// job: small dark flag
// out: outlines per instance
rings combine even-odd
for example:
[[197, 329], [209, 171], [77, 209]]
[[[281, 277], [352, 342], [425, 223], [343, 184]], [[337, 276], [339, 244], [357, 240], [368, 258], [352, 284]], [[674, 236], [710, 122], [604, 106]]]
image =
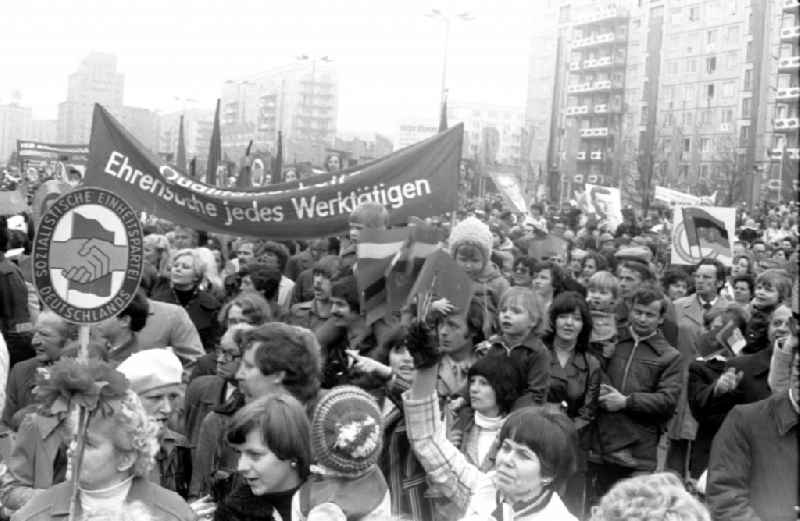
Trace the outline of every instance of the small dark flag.
[[220, 122], [220, 108], [221, 100], [217, 99], [215, 114], [207, 164], [207, 174], [206, 183], [210, 185], [217, 185], [217, 168], [222, 159]]
[[180, 118], [177, 149], [177, 153], [176, 164], [178, 171], [185, 175], [186, 172], [186, 151], [185, 147], [184, 124], [184, 117], [182, 114]]
[[272, 183], [278, 183], [282, 182], [282, 175], [283, 153], [282, 135], [282, 131], [278, 131], [278, 138], [276, 148], [276, 153], [275, 158], [273, 163], [272, 174]]
[[198, 178], [197, 177], [197, 171], [196, 173], [197, 166], [197, 162], [196, 157], [194, 157], [190, 160], [189, 165], [189, 176], [194, 179]]
[[445, 95], [442, 101], [440, 110], [440, 114], [438, 132], [442, 132], [446, 131], [448, 127], [447, 118], [447, 100]]

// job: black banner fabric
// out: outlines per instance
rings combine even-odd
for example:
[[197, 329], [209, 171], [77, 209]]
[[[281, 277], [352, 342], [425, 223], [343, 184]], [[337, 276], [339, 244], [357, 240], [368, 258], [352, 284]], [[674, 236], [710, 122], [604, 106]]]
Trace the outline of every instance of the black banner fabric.
[[216, 187], [201, 183], [160, 160], [157, 155], [149, 151], [128, 132], [101, 105], [95, 105], [85, 185], [105, 188], [119, 195], [135, 208], [186, 226], [214, 232], [273, 239], [305, 239], [342, 233], [347, 229], [349, 213], [361, 202], [376, 201], [388, 208], [391, 224], [404, 224], [412, 216], [424, 218], [454, 211], [457, 199], [459, 163], [463, 136], [463, 125], [458, 125], [426, 140], [354, 169], [316, 176], [303, 182], [249, 189]]

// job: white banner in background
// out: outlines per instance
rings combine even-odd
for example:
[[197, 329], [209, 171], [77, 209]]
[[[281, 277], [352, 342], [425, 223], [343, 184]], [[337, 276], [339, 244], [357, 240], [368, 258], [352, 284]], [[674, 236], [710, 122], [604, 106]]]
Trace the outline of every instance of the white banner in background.
[[515, 174], [508, 172], [490, 172], [489, 174], [502, 195], [516, 208], [518, 212], [527, 214], [528, 210], [526, 202], [524, 198], [520, 184]]
[[585, 184], [585, 188], [584, 211], [588, 214], [593, 214], [601, 221], [608, 221], [614, 230], [623, 222], [621, 196], [619, 188], [589, 184]]

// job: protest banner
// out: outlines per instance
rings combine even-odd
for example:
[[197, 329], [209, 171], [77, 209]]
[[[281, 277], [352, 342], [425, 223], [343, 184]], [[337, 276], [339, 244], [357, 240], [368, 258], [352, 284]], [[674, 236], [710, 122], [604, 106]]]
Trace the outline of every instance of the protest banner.
[[671, 263], [677, 265], [694, 265], [704, 258], [716, 259], [728, 266], [732, 265], [733, 240], [735, 239], [735, 209], [724, 207], [698, 206], [685, 206], [674, 212], [671, 247]]
[[612, 229], [616, 229], [623, 221], [622, 211], [621, 194], [619, 188], [610, 187], [590, 184], [585, 185], [586, 190], [582, 202], [582, 208], [587, 215], [593, 215], [601, 222], [606, 221], [611, 225]]
[[17, 140], [17, 155], [20, 167], [24, 172], [28, 167], [48, 169], [55, 174], [54, 178], [63, 181], [68, 181], [67, 173], [71, 170], [77, 170], [84, 176], [89, 150], [89, 145], [54, 144], [27, 140]]
[[140, 143], [100, 105], [95, 105], [88, 165], [85, 185], [106, 188], [123, 197], [138, 209], [186, 226], [213, 232], [272, 239], [306, 239], [342, 233], [347, 229], [349, 215], [358, 204], [368, 201], [379, 202], [388, 208], [391, 224], [403, 224], [412, 216], [425, 218], [454, 210], [457, 200], [459, 164], [463, 135], [463, 125], [459, 124], [445, 132], [357, 168], [318, 176], [296, 183], [250, 189], [222, 188], [201, 183], [160, 160]]
[[709, 196], [697, 196], [660, 186], [656, 186], [654, 197], [655, 199], [666, 203], [670, 205], [713, 205], [716, 198], [716, 192]]
[[518, 180], [516, 175], [510, 172], [489, 172], [490, 176], [499, 190], [501, 194], [509, 205], [515, 208], [518, 212], [528, 214], [527, 204], [524, 197]]

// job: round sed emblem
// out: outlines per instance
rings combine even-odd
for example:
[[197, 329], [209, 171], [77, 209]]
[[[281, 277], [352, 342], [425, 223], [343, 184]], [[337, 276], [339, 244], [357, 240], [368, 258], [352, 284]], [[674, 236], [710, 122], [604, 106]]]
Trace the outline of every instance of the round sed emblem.
[[42, 216], [33, 246], [33, 280], [42, 302], [51, 310], [72, 323], [89, 324], [100, 322], [116, 315], [129, 304], [139, 286], [143, 264], [143, 234], [137, 213], [127, 202], [108, 190], [87, 187], [74, 190], [58, 198]]

